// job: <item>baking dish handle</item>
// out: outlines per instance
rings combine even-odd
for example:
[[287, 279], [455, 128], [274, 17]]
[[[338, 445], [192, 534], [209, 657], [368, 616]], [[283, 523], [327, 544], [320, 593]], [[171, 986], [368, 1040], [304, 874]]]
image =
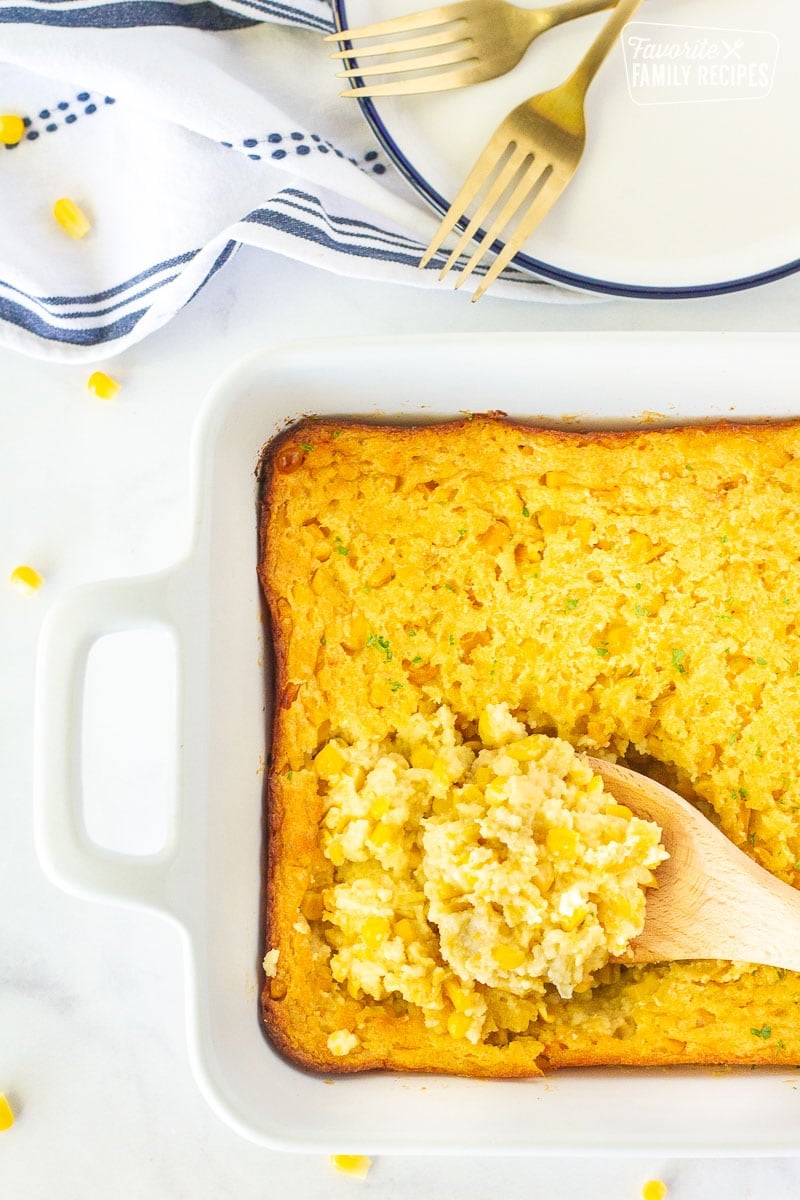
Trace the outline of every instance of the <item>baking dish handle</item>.
[[104, 898], [170, 911], [170, 871], [175, 859], [175, 837], [157, 854], [142, 856], [127, 855], [98, 845], [88, 837], [84, 817], [81, 752], [84, 688], [89, 651], [101, 636], [138, 628], [167, 627], [177, 635], [175, 624], [170, 617], [176, 585], [180, 586], [180, 570], [156, 575], [87, 585], [68, 593], [49, 611], [40, 634], [36, 684], [34, 796], [36, 846], [42, 866], [51, 879], [66, 890], [91, 899]]

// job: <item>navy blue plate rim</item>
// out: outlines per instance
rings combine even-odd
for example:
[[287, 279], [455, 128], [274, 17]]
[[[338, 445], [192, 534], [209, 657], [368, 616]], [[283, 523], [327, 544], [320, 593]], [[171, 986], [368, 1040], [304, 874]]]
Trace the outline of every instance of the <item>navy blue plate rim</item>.
[[[655, 286], [634, 285], [598, 279], [573, 272], [520, 252], [514, 258], [511, 265], [527, 273], [570, 288], [614, 297], [659, 300], [670, 299], [690, 299], [729, 294], [754, 288], [785, 278], [800, 271], [800, 258], [748, 276], [711, 284], [676, 286], [663, 285]], [[436, 211], [442, 216], [450, 205], [416, 169], [397, 145], [370, 98], [356, 97], [357, 101], [366, 119], [389, 158], [414, 189]], [[346, 5], [345, 0], [330, 0], [337, 30], [347, 29]]]

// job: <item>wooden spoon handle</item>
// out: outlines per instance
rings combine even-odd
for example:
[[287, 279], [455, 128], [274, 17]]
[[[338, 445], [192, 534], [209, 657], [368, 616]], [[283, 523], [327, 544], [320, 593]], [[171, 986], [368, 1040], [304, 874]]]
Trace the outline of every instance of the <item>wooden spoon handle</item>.
[[800, 970], [800, 893], [771, 875], [730, 842], [714, 825], [683, 798], [647, 778], [618, 765], [590, 758], [589, 765], [603, 778], [606, 790], [640, 817], [659, 823], [670, 858], [655, 871], [659, 887], [648, 892], [645, 927], [642, 934], [633, 942], [624, 961], [643, 962], [711, 958], [750, 962]]

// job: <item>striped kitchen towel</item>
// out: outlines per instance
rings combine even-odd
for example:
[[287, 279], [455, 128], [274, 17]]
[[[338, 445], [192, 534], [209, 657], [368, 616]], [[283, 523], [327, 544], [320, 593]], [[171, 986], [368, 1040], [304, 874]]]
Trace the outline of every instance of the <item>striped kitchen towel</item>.
[[[0, 0], [0, 112], [23, 115], [26, 133], [18, 144], [0, 149], [0, 343], [33, 354], [70, 361], [108, 358], [163, 325], [207, 283], [244, 244], [260, 246], [342, 274], [420, 286], [439, 286], [436, 269], [420, 272], [416, 264], [436, 225], [436, 216], [414, 194], [382, 151], [355, 104], [343, 102], [321, 33], [333, 28], [330, 7], [322, 0], [9, 0]], [[497, 295], [576, 300], [575, 294], [511, 270], [495, 289]], [[52, 205], [60, 196], [72, 198], [93, 222], [89, 236], [70, 240], [52, 217]]]

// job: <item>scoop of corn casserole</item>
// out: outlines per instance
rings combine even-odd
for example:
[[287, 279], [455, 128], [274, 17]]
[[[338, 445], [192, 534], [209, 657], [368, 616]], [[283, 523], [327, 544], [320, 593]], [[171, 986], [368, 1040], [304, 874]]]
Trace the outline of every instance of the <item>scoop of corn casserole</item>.
[[327, 781], [323, 841], [325, 855], [334, 863], [334, 884], [322, 894], [325, 936], [333, 951], [330, 963], [332, 977], [355, 994], [381, 1001], [394, 994], [420, 1009], [427, 1025], [476, 1042], [496, 1030], [482, 986], [529, 999], [545, 997], [548, 982], [565, 998], [592, 985], [594, 973], [623, 951], [644, 926], [645, 887], [653, 883], [652, 869], [665, 858], [656, 825], [638, 819], [603, 792], [602, 782], [563, 740], [528, 733], [502, 703], [489, 708], [479, 722], [490, 745], [464, 745], [449, 709], [441, 708], [430, 720], [417, 713], [402, 732], [382, 743], [349, 747], [330, 741], [316, 756], [315, 767]]

